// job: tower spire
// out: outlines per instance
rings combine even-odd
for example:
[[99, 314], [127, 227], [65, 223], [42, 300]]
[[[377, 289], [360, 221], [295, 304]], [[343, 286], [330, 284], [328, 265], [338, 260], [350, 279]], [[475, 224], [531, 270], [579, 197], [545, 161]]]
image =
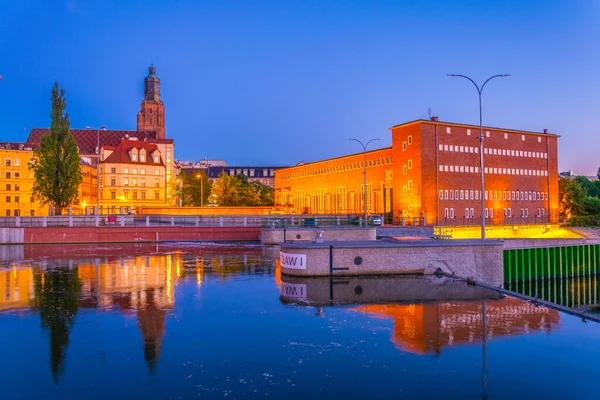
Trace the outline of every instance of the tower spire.
[[160, 80], [156, 74], [156, 69], [153, 63], [149, 65], [149, 73], [144, 80], [144, 99], [142, 100], [141, 107], [137, 117], [137, 131], [150, 131], [155, 132], [156, 138], [165, 138], [164, 105], [160, 98]]

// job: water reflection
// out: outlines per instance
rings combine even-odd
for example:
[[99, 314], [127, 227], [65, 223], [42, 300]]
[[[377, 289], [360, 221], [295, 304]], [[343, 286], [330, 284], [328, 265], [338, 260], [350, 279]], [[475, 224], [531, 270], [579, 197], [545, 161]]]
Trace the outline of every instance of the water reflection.
[[[117, 310], [126, 314], [136, 313], [138, 327], [142, 337], [144, 358], [151, 372], [155, 371], [161, 352], [161, 343], [165, 333], [165, 323], [167, 315], [174, 307], [176, 296], [175, 289], [179, 281], [193, 277], [198, 287], [202, 285], [204, 273], [208, 272], [224, 280], [241, 273], [272, 273], [272, 262], [263, 264], [259, 248], [219, 247], [187, 246], [181, 245], [160, 246], [166, 254], [155, 254], [156, 247], [148, 245], [127, 245], [102, 248], [83, 246], [72, 248], [72, 254], [94, 254], [94, 258], [70, 258], [66, 260], [52, 260], [45, 257], [32, 260], [25, 259], [24, 254], [30, 255], [40, 249], [35, 247], [4, 252], [0, 267], [0, 311], [22, 312], [39, 312], [42, 328], [49, 332], [50, 356], [50, 370], [55, 382], [64, 368], [64, 362], [69, 340], [69, 336], [79, 309]], [[58, 250], [61, 256], [64, 250]], [[139, 255], [124, 255], [133, 253]]]
[[498, 292], [476, 287], [468, 286], [461, 282], [446, 278], [415, 276], [396, 277], [328, 278], [304, 278], [290, 277], [283, 275], [281, 279], [280, 298], [282, 302], [313, 306], [317, 306], [317, 315], [322, 315], [326, 312], [323, 307], [344, 304], [353, 304], [351, 311], [362, 313], [371, 318], [392, 320], [394, 325], [391, 340], [397, 348], [403, 351], [418, 354], [440, 353], [444, 347], [472, 344], [502, 336], [522, 335], [539, 330], [549, 333], [558, 327], [560, 316], [559, 312], [516, 299], [502, 296]]

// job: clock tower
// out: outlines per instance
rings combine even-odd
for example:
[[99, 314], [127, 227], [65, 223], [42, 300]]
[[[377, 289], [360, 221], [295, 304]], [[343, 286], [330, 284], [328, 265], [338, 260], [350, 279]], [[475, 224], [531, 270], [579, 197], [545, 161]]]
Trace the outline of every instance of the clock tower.
[[164, 105], [160, 98], [160, 80], [156, 75], [156, 70], [152, 63], [149, 69], [149, 74], [144, 80], [144, 98], [141, 103], [141, 108], [137, 115], [137, 131], [150, 131], [155, 132], [156, 138], [163, 139], [165, 138]]

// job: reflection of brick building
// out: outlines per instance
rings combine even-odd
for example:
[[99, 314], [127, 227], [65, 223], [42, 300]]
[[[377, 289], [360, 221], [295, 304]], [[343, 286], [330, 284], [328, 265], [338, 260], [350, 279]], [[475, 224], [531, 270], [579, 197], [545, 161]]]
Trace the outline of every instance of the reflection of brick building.
[[[445, 347], [480, 342], [483, 335], [482, 302], [453, 302], [451, 303], [415, 304], [407, 305], [371, 305], [361, 306], [351, 309], [357, 312], [367, 312], [371, 315], [380, 318], [392, 318], [394, 322], [393, 336], [391, 340], [401, 350], [418, 354], [439, 353]], [[560, 316], [558, 311], [536, 306], [530, 303], [514, 298], [507, 297], [502, 300], [486, 302], [487, 320], [487, 338], [491, 341], [494, 337], [520, 335], [540, 330], [549, 332], [558, 325]]]
[[[434, 117], [430, 120], [419, 120], [391, 127], [392, 147], [366, 152], [367, 178], [367, 207], [370, 212], [391, 212], [394, 216], [423, 217], [430, 223], [447, 223], [476, 224], [481, 215], [478, 126], [441, 122]], [[558, 204], [558, 171], [557, 136], [553, 134], [484, 127], [484, 168], [486, 184], [483, 195], [486, 200], [485, 214], [491, 223], [511, 222], [522, 223], [555, 220]], [[275, 181], [276, 203], [283, 204], [289, 203], [310, 213], [344, 213], [363, 211], [363, 153], [304, 164], [277, 171]]]

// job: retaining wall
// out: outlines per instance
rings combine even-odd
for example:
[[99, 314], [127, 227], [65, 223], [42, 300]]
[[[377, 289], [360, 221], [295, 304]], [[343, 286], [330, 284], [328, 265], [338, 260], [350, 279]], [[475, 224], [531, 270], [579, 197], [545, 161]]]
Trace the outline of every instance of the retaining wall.
[[262, 228], [260, 234], [262, 243], [268, 245], [275, 245], [280, 244], [286, 241], [294, 241], [315, 242], [317, 230], [322, 230], [324, 241], [349, 241], [376, 240], [376, 228], [339, 228], [335, 227], [313, 228], [303, 228], [295, 227], [282, 229], [276, 228]]
[[600, 238], [588, 238], [570, 239], [551, 238], [547, 239], [508, 239], [504, 240], [504, 249], [509, 250], [516, 249], [539, 248], [561, 247], [570, 246], [579, 246], [600, 244]]
[[281, 245], [280, 258], [282, 274], [297, 276], [330, 276], [330, 264], [335, 268], [348, 268], [343, 271], [334, 271], [332, 275], [383, 275], [406, 274], [432, 274], [439, 268], [446, 272], [487, 282], [491, 284], [503, 284], [503, 241], [489, 240], [484, 242], [467, 240], [439, 241], [416, 241], [409, 243], [398, 243], [382, 241], [362, 242], [331, 242], [323, 244], [297, 243], [285, 243]]
[[[114, 243], [137, 242], [186, 241], [219, 241], [236, 242], [241, 241], [258, 242], [260, 237], [260, 228], [256, 227], [136, 227], [63, 227], [41, 228], [31, 227], [33, 228], [5, 228], [9, 230], [21, 229], [21, 242], [10, 242], [4, 241], [0, 243], [23, 243], [27, 244], [44, 243]], [[1, 235], [0, 240], [5, 238]]]

